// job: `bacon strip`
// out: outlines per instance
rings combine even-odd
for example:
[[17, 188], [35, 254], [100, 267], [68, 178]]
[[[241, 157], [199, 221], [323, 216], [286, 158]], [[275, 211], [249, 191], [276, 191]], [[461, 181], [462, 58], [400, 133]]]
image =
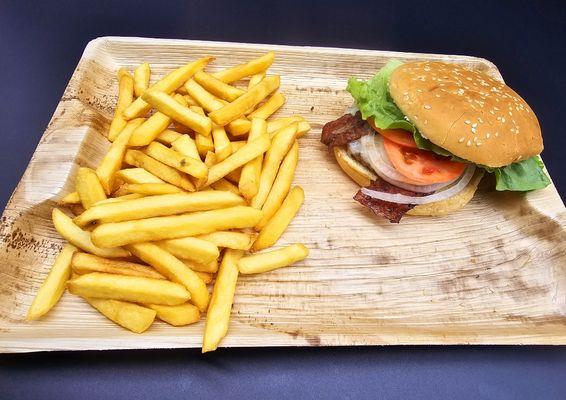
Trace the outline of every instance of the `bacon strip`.
[[335, 146], [341, 146], [358, 139], [365, 135], [372, 134], [373, 130], [369, 124], [361, 118], [361, 113], [357, 111], [356, 115], [346, 114], [336, 120], [326, 123], [322, 129], [321, 142], [328, 146], [330, 151]]
[[[370, 209], [376, 215], [385, 217], [392, 223], [399, 223], [403, 215], [416, 206], [413, 204], [401, 204], [388, 202], [365, 195], [360, 189], [353, 198], [361, 204]], [[371, 182], [370, 186], [366, 187], [369, 189], [387, 193], [397, 194], [401, 194], [409, 196], [424, 196], [429, 194], [427, 193], [418, 193], [397, 187], [378, 177], [377, 179]]]

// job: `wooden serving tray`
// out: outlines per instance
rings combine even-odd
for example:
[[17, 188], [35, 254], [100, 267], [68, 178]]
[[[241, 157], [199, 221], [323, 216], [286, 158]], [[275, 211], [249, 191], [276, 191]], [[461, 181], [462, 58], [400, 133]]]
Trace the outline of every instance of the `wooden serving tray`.
[[359, 188], [341, 171], [319, 140], [322, 124], [343, 114], [353, 100], [344, 89], [349, 76], [369, 77], [390, 58], [405, 60], [443, 60], [461, 63], [501, 78], [496, 66], [482, 58], [343, 49], [134, 38], [102, 37], [88, 45], [20, 183], [2, 215], [0, 238], [0, 352], [100, 349], [200, 347], [204, 322], [178, 329], [157, 321], [143, 336], [115, 326], [77, 297], [65, 294], [56, 308], [41, 321], [26, 323], [26, 311], [63, 243], [53, 228], [50, 215], [56, 201], [73, 189], [74, 176], [79, 166], [96, 167], [109, 144], [104, 136], [109, 126], [117, 94], [116, 70], [123, 66], [131, 69], [143, 61], [150, 62], [154, 78], [204, 54], [218, 57], [213, 67], [218, 69], [248, 60], [272, 49], [278, 54], [271, 71], [282, 76], [282, 91], [288, 100], [279, 115], [300, 114], [306, 116], [314, 128], [301, 142], [300, 161], [295, 181], [306, 190], [306, 202], [283, 238], [283, 243], [302, 242], [310, 248], [310, 257], [298, 265], [273, 272], [239, 279], [229, 334], [221, 344], [225, 346], [301, 346], [399, 344], [566, 344], [566, 210], [554, 186], [528, 194], [499, 193], [483, 188], [463, 210], [447, 217], [406, 217], [397, 225], [375, 217], [351, 198]]

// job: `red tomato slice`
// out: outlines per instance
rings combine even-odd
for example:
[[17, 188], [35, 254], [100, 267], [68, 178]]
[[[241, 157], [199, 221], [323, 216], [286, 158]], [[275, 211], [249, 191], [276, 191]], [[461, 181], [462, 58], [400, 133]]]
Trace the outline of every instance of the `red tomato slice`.
[[397, 171], [409, 179], [427, 184], [448, 182], [457, 178], [462, 174], [468, 164], [452, 161], [445, 157], [441, 156], [429, 151], [404, 147], [388, 139], [384, 139], [384, 146], [387, 154], [391, 162]]
[[413, 138], [412, 133], [401, 129], [381, 129], [376, 127], [374, 123], [373, 119], [368, 119], [368, 122], [372, 128], [384, 137], [391, 141], [403, 146], [416, 149], [418, 148]]

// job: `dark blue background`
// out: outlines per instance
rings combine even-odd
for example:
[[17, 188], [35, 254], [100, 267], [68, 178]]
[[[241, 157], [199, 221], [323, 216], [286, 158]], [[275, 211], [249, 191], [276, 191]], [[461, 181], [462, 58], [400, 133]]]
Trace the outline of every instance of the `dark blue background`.
[[[0, 7], [0, 183], [0, 204], [5, 204], [24, 170], [87, 42], [98, 36], [121, 35], [343, 47], [472, 55], [487, 58], [497, 64], [507, 82], [525, 98], [539, 115], [545, 139], [544, 159], [563, 198], [566, 193], [566, 165], [563, 161], [566, 141], [562, 123], [566, 109], [566, 1], [464, 1], [460, 2], [399, 0], [379, 1], [288, 1], [270, 2], [204, 1], [159, 1], [121, 2], [115, 1], [1, 2]], [[202, 398], [215, 395], [225, 398], [413, 398], [564, 399], [566, 395], [566, 347], [405, 347], [250, 349], [221, 350], [205, 357], [195, 350], [62, 353], [0, 356], [0, 399], [37, 398]]]

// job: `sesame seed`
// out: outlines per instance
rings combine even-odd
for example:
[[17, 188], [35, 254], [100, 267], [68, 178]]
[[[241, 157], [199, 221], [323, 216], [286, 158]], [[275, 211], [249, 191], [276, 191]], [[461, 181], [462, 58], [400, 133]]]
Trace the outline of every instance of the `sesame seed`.
[[498, 137], [499, 135], [499, 134], [497, 131], [495, 134], [495, 137]]
[[476, 142], [476, 146], [478, 146], [478, 147], [482, 145], [482, 143], [480, 142]]
[[506, 123], [504, 122], [506, 121], [504, 117], [502, 117], [501, 120], [502, 123]]
[[473, 123], [472, 126], [472, 128], [476, 128], [478, 124], [477, 123]]
[[486, 139], [489, 139], [491, 136], [491, 134], [489, 133], [486, 134]]
[[481, 117], [476, 118], [478, 119], [478, 122], [483, 123], [484, 122]]
[[462, 137], [458, 140], [459, 143], [463, 143], [465, 139], [466, 138]]
[[473, 138], [473, 142], [477, 142], [477, 139], [479, 138], [475, 137]]
[[432, 109], [431, 108], [431, 106], [429, 105], [424, 105], [424, 108], [428, 110]]
[[472, 142], [469, 140], [468, 140], [466, 144], [467, 147], [470, 147]]
[[473, 134], [476, 134], [477, 132], [476, 128], [472, 128], [471, 130]]
[[472, 121], [466, 120], [465, 119], [464, 123], [469, 125], [471, 122]]

